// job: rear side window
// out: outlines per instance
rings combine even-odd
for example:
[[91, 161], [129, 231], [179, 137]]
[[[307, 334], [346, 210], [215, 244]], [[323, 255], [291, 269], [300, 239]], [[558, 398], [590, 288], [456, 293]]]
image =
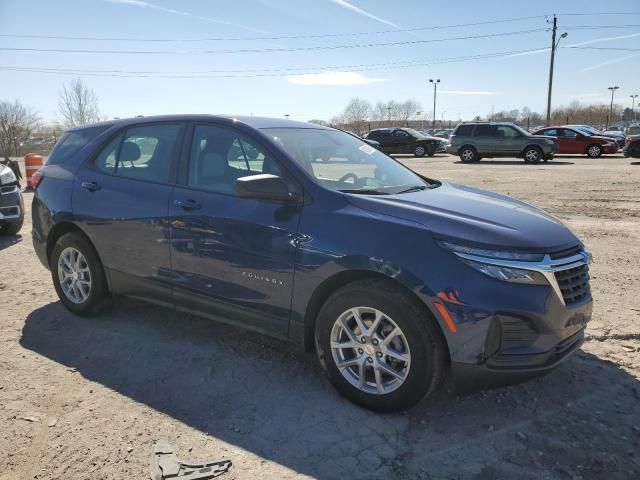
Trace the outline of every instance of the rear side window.
[[161, 183], [168, 183], [171, 164], [177, 153], [180, 134], [183, 125], [177, 124], [157, 124], [130, 128], [110, 141], [100, 152], [94, 161], [94, 166], [99, 170], [108, 174], [129, 178]]
[[491, 125], [477, 125], [476, 128], [475, 134], [476, 136], [485, 137], [489, 137], [494, 136], [495, 128]]
[[54, 147], [47, 159], [47, 165], [53, 165], [62, 163], [70, 158], [78, 152], [92, 140], [111, 127], [108, 125], [102, 125], [100, 126], [87, 128], [80, 130], [67, 132], [62, 135]]
[[459, 125], [455, 131], [455, 135], [460, 136], [471, 136], [473, 128], [473, 125]]

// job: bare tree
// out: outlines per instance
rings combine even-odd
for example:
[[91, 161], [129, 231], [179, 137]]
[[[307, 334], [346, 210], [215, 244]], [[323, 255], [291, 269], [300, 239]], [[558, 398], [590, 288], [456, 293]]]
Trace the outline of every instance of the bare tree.
[[88, 87], [79, 78], [71, 81], [68, 85], [64, 85], [59, 95], [59, 112], [65, 126], [70, 127], [79, 126], [97, 122], [101, 120], [98, 104], [98, 100], [93, 90]]
[[366, 130], [368, 121], [371, 115], [372, 108], [370, 104], [365, 100], [355, 97], [350, 100], [343, 113], [342, 116], [344, 123], [346, 124], [357, 133], [360, 134]]
[[406, 126], [408, 126], [408, 120], [413, 116], [421, 109], [421, 105], [416, 101], [411, 99], [400, 103], [395, 104], [395, 119], [398, 120]]
[[20, 155], [20, 146], [28, 139], [32, 132], [38, 125], [39, 119], [35, 112], [29, 108], [21, 104], [17, 99], [12, 102], [4, 101], [0, 101], [0, 155], [5, 156]]

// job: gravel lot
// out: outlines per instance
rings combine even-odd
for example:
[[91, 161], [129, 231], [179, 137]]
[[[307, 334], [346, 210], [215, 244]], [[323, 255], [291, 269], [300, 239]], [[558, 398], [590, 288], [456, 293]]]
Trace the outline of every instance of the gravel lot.
[[[339, 397], [324, 378], [313, 357], [284, 343], [205, 320], [128, 300], [117, 301], [111, 312], [92, 320], [72, 316], [57, 301], [48, 271], [39, 264], [32, 249], [29, 220], [18, 237], [0, 239], [0, 479], [147, 479], [151, 446], [159, 438], [168, 438], [181, 458], [230, 458], [235, 464], [224, 479], [380, 478], [389, 479], [640, 479], [640, 168], [617, 155], [595, 160], [566, 156], [533, 167], [518, 160], [485, 161], [465, 166], [452, 156], [440, 155], [429, 159], [400, 158], [419, 173], [513, 195], [536, 204], [562, 219], [582, 238], [594, 254], [592, 287], [596, 303], [584, 349], [549, 376], [517, 386], [457, 398], [445, 392], [402, 415], [377, 415], [356, 407]], [[32, 195], [24, 195], [28, 206]]]

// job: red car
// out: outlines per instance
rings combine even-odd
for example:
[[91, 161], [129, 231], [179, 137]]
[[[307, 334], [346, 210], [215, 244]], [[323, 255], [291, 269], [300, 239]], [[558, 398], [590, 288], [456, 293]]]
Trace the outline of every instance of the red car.
[[558, 141], [559, 149], [558, 153], [563, 154], [585, 154], [591, 158], [597, 158], [603, 154], [615, 154], [618, 150], [618, 146], [615, 140], [609, 137], [599, 136], [590, 134], [587, 130], [583, 130], [576, 128], [560, 126], [542, 128], [531, 133], [535, 135], [542, 135], [555, 137]]

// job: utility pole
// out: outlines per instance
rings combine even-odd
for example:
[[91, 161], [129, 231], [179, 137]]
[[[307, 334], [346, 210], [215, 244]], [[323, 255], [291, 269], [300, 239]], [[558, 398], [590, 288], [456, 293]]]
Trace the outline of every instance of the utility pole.
[[612, 114], [613, 102], [615, 90], [619, 89], [621, 87], [617, 86], [612, 86], [607, 88], [612, 91], [611, 92], [611, 99], [609, 117], [608, 115], [606, 130], [609, 130], [610, 122], [611, 124]]
[[435, 130], [436, 120], [436, 106], [437, 90], [437, 86], [440, 82], [440, 78], [434, 81], [433, 79], [429, 79], [429, 82], [433, 84], [434, 88], [433, 107], [433, 118], [432, 129]]
[[631, 114], [632, 122], [635, 122], [635, 112], [634, 107], [636, 102], [636, 98], [639, 96], [636, 94], [630, 95], [630, 97], [632, 99], [631, 110]]
[[546, 126], [550, 126], [551, 110], [551, 103], [552, 91], [554, 68], [555, 52], [559, 43], [561, 39], [567, 37], [568, 33], [564, 31], [556, 43], [557, 23], [557, 18], [555, 13], [553, 17], [552, 37], [551, 48], [550, 65], [548, 87], [547, 109], [546, 116]]

